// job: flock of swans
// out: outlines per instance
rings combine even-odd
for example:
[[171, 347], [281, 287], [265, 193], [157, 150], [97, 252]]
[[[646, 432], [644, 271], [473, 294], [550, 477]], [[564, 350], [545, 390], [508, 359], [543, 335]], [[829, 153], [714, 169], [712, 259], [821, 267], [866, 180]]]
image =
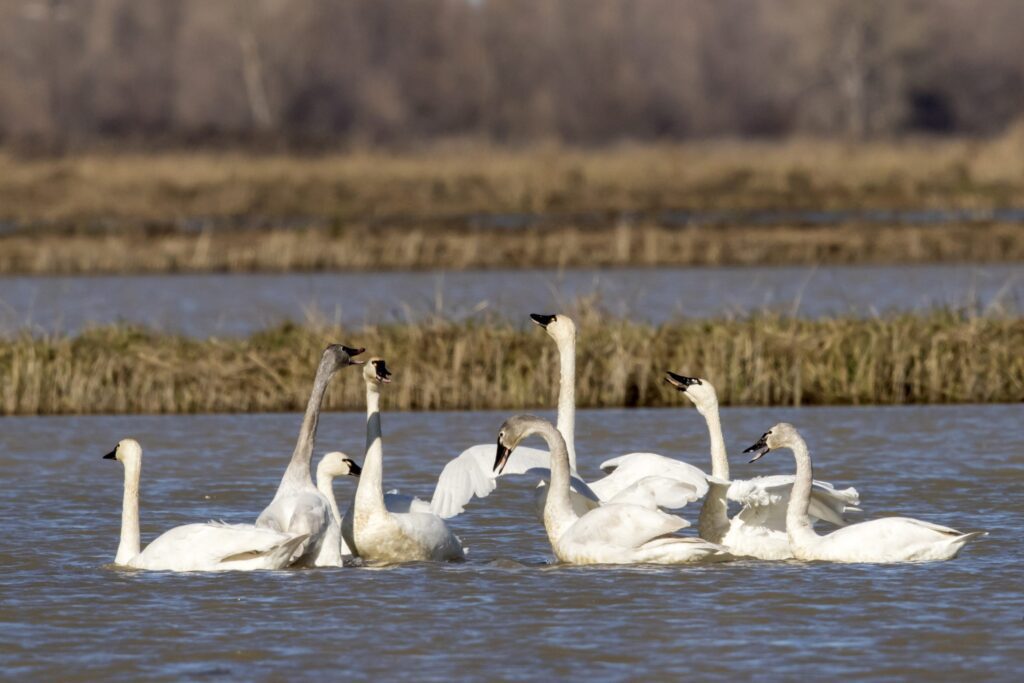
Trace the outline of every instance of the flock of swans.
[[[575, 444], [575, 325], [567, 315], [530, 316], [556, 342], [561, 360], [557, 425], [532, 415], [517, 415], [506, 420], [498, 432], [497, 443], [472, 446], [444, 466], [430, 502], [384, 490], [383, 479], [383, 442], [380, 407], [381, 393], [392, 377], [384, 359], [356, 360], [365, 350], [337, 344], [327, 346], [318, 367], [296, 445], [274, 497], [253, 524], [199, 523], [172, 528], [141, 549], [139, 503], [142, 449], [134, 439], [124, 439], [103, 458], [120, 460], [124, 468], [124, 493], [120, 541], [114, 564], [141, 569], [171, 571], [206, 571], [280, 569], [291, 566], [338, 567], [356, 561], [373, 564], [464, 560], [466, 549], [444, 520], [462, 513], [473, 498], [487, 497], [503, 476], [527, 474], [540, 478], [534, 501], [556, 559], [567, 564], [673, 564], [744, 559], [890, 563], [951, 560], [968, 541], [986, 532], [964, 532], [915, 519], [891, 517], [850, 524], [845, 513], [859, 510], [859, 494], [854, 488], [838, 489], [814, 478], [808, 448], [792, 424], [778, 423], [747, 450], [755, 462], [773, 449], [791, 449], [796, 463], [796, 473], [736, 480], [730, 474], [715, 388], [706, 380], [667, 372], [666, 381], [693, 402], [706, 422], [711, 444], [711, 474], [677, 459], [642, 451], [614, 457], [600, 465], [606, 476], [588, 483], [578, 474]], [[362, 467], [338, 450], [326, 454], [318, 464], [315, 483], [310, 471], [322, 401], [333, 374], [350, 365], [363, 366], [367, 405], [366, 453]], [[358, 478], [353, 501], [342, 516], [333, 491], [335, 477]], [[673, 512], [702, 498], [697, 536], [678, 534], [690, 523]], [[540, 435], [548, 450], [519, 446], [529, 435]], [[822, 536], [814, 529], [819, 520], [838, 528]], [[730, 517], [729, 502], [737, 503], [738, 511]]]

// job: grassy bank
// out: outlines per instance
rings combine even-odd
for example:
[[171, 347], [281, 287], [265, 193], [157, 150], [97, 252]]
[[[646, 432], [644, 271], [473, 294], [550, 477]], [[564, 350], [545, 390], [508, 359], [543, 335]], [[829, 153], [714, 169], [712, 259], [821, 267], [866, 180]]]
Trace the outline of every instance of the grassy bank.
[[[539, 329], [502, 324], [435, 323], [350, 329], [281, 326], [242, 340], [193, 340], [122, 327], [97, 328], [74, 337], [22, 337], [0, 341], [0, 409], [5, 414], [249, 412], [299, 410], [304, 406], [321, 348], [329, 339], [357, 343], [388, 359], [397, 376], [385, 399], [387, 408], [409, 410], [462, 409], [528, 409], [555, 405], [557, 362], [555, 346]], [[875, 319], [838, 318], [812, 321], [764, 315], [744, 319], [690, 320], [655, 326], [585, 314], [580, 319], [577, 401], [583, 407], [680, 405], [681, 399], [661, 381], [666, 369], [703, 376], [716, 384], [723, 405], [888, 404], [979, 402], [1021, 402], [1024, 398], [1024, 322], [1020, 317], [978, 316], [943, 311], [922, 315], [901, 315]], [[363, 409], [363, 388], [357, 372], [348, 369], [336, 378], [326, 402], [328, 409]]]
[[[0, 273], [85, 273], [434, 268], [952, 262], [1024, 261], [1024, 227], [986, 221], [985, 210], [1024, 205], [1024, 128], [1000, 138], [991, 141], [933, 140], [855, 144], [832, 141], [714, 142], [589, 150], [543, 147], [515, 150], [478, 146], [439, 146], [408, 153], [359, 152], [309, 157], [209, 153], [93, 154], [51, 159], [28, 159], [0, 153]], [[859, 224], [856, 212], [874, 209], [960, 209], [981, 212], [975, 217], [941, 225]], [[765, 210], [852, 210], [848, 224], [827, 227], [800, 225], [797, 219], [774, 218], [769, 226], [750, 212]], [[688, 224], [673, 212], [724, 212], [715, 223]], [[525, 227], [501, 227], [525, 215], [544, 218]]]

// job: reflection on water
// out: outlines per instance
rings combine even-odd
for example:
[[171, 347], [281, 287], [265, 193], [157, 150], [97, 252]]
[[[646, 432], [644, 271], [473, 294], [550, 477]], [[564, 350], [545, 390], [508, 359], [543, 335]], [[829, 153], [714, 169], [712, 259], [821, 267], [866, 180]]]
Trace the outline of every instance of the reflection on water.
[[[1024, 442], [1018, 405], [884, 408], [733, 409], [722, 411], [730, 453], [737, 453], [777, 420], [790, 420], [802, 428], [815, 456], [817, 478], [858, 487], [869, 515], [906, 514], [964, 529], [988, 529], [992, 535], [970, 545], [957, 561], [922, 566], [875, 566], [750, 562], [706, 567], [552, 568], [543, 530], [532, 515], [531, 480], [510, 480], [489, 499], [476, 503], [452, 524], [471, 550], [466, 564], [217, 575], [177, 575], [116, 570], [106, 566], [116, 550], [122, 477], [120, 466], [100, 459], [121, 436], [134, 435], [146, 449], [142, 486], [143, 540], [174, 525], [211, 518], [250, 521], [272, 496], [298, 427], [298, 415], [133, 417], [4, 418], [0, 439], [0, 515], [5, 533], [0, 549], [0, 656], [6, 676], [69, 680], [164, 678], [254, 679], [376, 677], [423, 680], [472, 677], [745, 680], [771, 672], [775, 678], [936, 678], [1014, 680], [1024, 665], [1020, 539], [1024, 532]], [[444, 462], [466, 444], [491, 441], [504, 415], [497, 413], [385, 414], [386, 484], [426, 497]], [[602, 458], [634, 449], [655, 450], [707, 466], [707, 442], [701, 419], [692, 407], [665, 410], [581, 412], [577, 434], [582, 472], [593, 477]], [[364, 417], [358, 414], [329, 414], [322, 420], [319, 452], [337, 448], [359, 455]], [[792, 459], [780, 451], [749, 467], [734, 457], [734, 477], [791, 471]], [[351, 482], [337, 483], [339, 499], [352, 495]]]
[[196, 336], [242, 335], [285, 320], [303, 321], [311, 312], [349, 324], [403, 321], [435, 312], [457, 319], [489, 312], [516, 319], [532, 310], [557, 310], [580, 297], [597, 295], [604, 308], [614, 315], [639, 317], [658, 322], [680, 315], [699, 317], [748, 312], [768, 308], [812, 317], [849, 312], [865, 315], [892, 310], [911, 310], [939, 305], [1002, 304], [1019, 311], [1024, 300], [1024, 267], [1017, 265], [967, 266], [694, 268], [550, 271], [413, 272], [265, 275], [181, 275], [0, 278], [0, 333], [9, 333], [27, 326], [40, 330], [73, 332], [88, 324], [128, 321]]

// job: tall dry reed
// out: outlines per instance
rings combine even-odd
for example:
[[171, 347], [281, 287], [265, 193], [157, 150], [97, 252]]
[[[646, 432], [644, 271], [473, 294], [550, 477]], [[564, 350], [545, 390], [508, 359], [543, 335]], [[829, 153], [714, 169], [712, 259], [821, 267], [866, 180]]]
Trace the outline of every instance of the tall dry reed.
[[[0, 341], [0, 410], [5, 414], [250, 412], [299, 410], [304, 406], [322, 346], [329, 341], [355, 342], [388, 359], [397, 377], [386, 398], [388, 407], [402, 410], [493, 409], [517, 410], [555, 405], [558, 363], [554, 344], [540, 330], [497, 321], [460, 323], [433, 321], [356, 329], [285, 325], [242, 339], [193, 340], [124, 327], [95, 328], [72, 337], [19, 337]], [[810, 320], [763, 314], [741, 319], [681, 320], [658, 326], [604, 317], [589, 311], [579, 317], [577, 401], [583, 407], [678, 405], [679, 397], [662, 383], [665, 369], [702, 376], [714, 382], [724, 405], [888, 404], [982, 402], [1019, 402], [1024, 400], [1024, 322], [1020, 317], [980, 316], [951, 311], [861, 319], [850, 317]], [[356, 371], [341, 371], [325, 402], [329, 409], [361, 409], [364, 391]]]

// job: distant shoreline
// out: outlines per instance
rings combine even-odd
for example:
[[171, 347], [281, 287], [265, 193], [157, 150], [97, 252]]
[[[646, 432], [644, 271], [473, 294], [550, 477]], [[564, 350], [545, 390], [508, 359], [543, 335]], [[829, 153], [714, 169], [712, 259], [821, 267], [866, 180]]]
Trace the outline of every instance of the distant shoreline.
[[[20, 334], [0, 341], [0, 415], [19, 415], [250, 412], [296, 411], [305, 407], [314, 368], [325, 342], [340, 341], [367, 346], [368, 354], [386, 357], [397, 378], [385, 397], [387, 407], [400, 410], [539, 409], [556, 405], [558, 360], [554, 345], [538, 330], [498, 321], [458, 323], [442, 321], [357, 328], [283, 325], [242, 338], [193, 339], [124, 326], [98, 327], [73, 336]], [[580, 407], [652, 407], [686, 405], [663, 381], [666, 369], [707, 378], [716, 385], [722, 405], [758, 406], [989, 403], [1024, 402], [1024, 320], [1018, 316], [986, 315], [950, 310], [869, 318], [842, 317], [808, 320], [763, 313], [739, 319], [691, 319], [656, 325], [606, 317], [585, 309], [576, 315], [579, 328], [577, 400]], [[358, 410], [364, 405], [359, 373], [342, 371], [331, 386], [325, 409]]]

